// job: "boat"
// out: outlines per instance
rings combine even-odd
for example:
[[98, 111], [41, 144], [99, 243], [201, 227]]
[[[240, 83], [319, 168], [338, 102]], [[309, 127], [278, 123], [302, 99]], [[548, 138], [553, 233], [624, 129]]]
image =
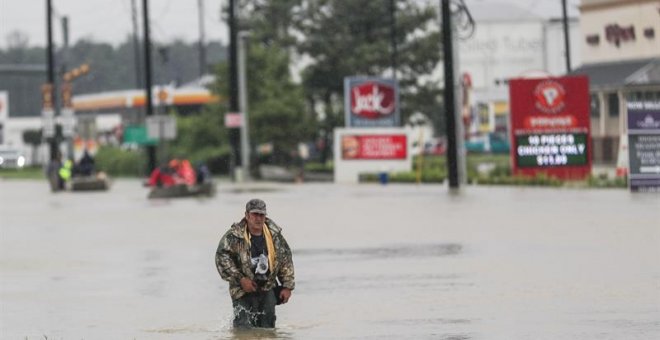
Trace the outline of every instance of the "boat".
[[97, 173], [96, 175], [88, 176], [75, 176], [65, 183], [64, 188], [59, 187], [59, 177], [55, 174], [48, 177], [49, 184], [52, 192], [67, 191], [105, 191], [109, 189], [110, 185], [110, 179], [103, 173]]
[[169, 198], [190, 197], [205, 196], [210, 197], [214, 195], [216, 190], [214, 182], [203, 182], [205, 183], [191, 185], [185, 184], [180, 184], [164, 187], [153, 187], [150, 191], [148, 197], [149, 199], [160, 198]]
[[99, 175], [95, 176], [73, 177], [69, 186], [71, 191], [103, 191], [108, 190], [110, 185], [109, 180], [106, 176], [100, 176]]

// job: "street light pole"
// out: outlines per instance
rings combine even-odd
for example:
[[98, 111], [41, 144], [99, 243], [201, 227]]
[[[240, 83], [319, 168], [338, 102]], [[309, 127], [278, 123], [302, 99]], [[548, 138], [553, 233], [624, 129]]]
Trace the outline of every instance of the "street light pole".
[[240, 108], [242, 115], [242, 122], [240, 131], [241, 151], [242, 165], [243, 179], [249, 180], [250, 176], [250, 156], [249, 133], [248, 105], [247, 98], [246, 62], [247, 55], [246, 50], [246, 42], [249, 37], [250, 33], [243, 31], [238, 34], [238, 51], [239, 55], [238, 60], [238, 65], [240, 96]]
[[[237, 41], [236, 6], [236, 0], [229, 0], [229, 58], [229, 113], [238, 113], [240, 109], [239, 106], [239, 93], [237, 65]], [[232, 148], [232, 158], [230, 164], [230, 174], [235, 182], [237, 180], [236, 169], [242, 165], [241, 160], [241, 156], [238, 149], [240, 148], [239, 142], [240, 138], [239, 133], [239, 128], [229, 128], [229, 134], [230, 144]]]

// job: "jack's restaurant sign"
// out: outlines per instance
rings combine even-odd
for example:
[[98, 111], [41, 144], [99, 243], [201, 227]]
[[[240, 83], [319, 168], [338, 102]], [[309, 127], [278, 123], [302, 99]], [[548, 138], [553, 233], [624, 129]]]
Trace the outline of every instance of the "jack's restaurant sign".
[[396, 127], [400, 126], [399, 100], [399, 92], [398, 83], [393, 79], [359, 77], [346, 77], [344, 83], [345, 119], [347, 127]]

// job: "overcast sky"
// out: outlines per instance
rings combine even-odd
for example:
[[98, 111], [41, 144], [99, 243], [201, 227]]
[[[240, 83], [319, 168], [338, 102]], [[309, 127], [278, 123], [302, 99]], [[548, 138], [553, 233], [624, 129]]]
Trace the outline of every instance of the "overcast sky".
[[[62, 41], [61, 17], [65, 16], [69, 17], [69, 39], [72, 44], [84, 37], [99, 42], [107, 42], [115, 45], [125, 40], [126, 36], [132, 33], [131, 0], [52, 0], [55, 14], [53, 22], [53, 38], [57, 45]], [[164, 43], [177, 39], [191, 42], [199, 40], [198, 0], [149, 0], [150, 17], [152, 25], [150, 32], [153, 41]], [[0, 0], [0, 48], [6, 48], [8, 33], [18, 31], [25, 33], [29, 39], [29, 46], [44, 46], [46, 40], [45, 11], [45, 0]], [[483, 3], [511, 3], [542, 17], [561, 17], [561, 0], [467, 0], [468, 6], [478, 6]], [[226, 4], [229, 0], [203, 0], [206, 41], [213, 40], [227, 41], [227, 28], [220, 16], [220, 7]], [[568, 0], [569, 15], [577, 15], [579, 0]], [[142, 32], [141, 15], [142, 0], [134, 0], [138, 11], [139, 32]], [[440, 0], [425, 0], [440, 4]]]

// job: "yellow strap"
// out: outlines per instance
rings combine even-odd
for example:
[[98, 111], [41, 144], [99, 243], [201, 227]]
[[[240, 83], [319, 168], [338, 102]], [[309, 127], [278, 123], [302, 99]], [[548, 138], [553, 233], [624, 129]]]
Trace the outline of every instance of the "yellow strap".
[[[269, 267], [272, 270], [275, 260], [275, 251], [273, 242], [272, 235], [268, 227], [264, 223], [263, 228], [263, 233], [265, 237], [266, 245], [268, 253]], [[251, 235], [248, 231], [247, 225], [244, 231], [244, 237], [248, 245], [249, 250], [251, 246]]]
[[274, 265], [275, 259], [275, 251], [272, 236], [270, 231], [268, 227], [264, 224], [263, 228], [263, 232], [265, 236], [266, 244], [268, 252], [269, 266], [270, 269], [271, 267], [271, 272], [273, 272]]

